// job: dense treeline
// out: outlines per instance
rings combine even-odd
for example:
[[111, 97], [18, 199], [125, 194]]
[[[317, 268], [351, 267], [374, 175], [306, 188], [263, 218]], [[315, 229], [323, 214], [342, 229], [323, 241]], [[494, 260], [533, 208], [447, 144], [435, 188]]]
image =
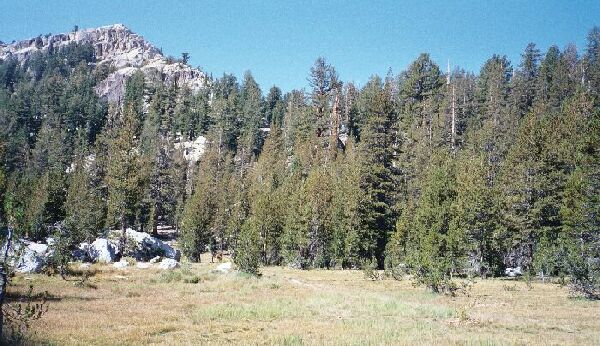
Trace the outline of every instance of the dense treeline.
[[[289, 265], [301, 268], [353, 268], [372, 263], [392, 271], [404, 270], [435, 290], [446, 290], [453, 275], [501, 276], [505, 268], [519, 266], [530, 273], [568, 277], [579, 288], [593, 295], [600, 282], [600, 27], [589, 32], [587, 48], [580, 54], [573, 45], [561, 50], [553, 45], [543, 55], [533, 43], [527, 46], [517, 67], [504, 56], [495, 55], [485, 62], [478, 76], [460, 69], [445, 72], [426, 54], [422, 54], [400, 75], [373, 76], [364, 87], [341, 81], [334, 67], [320, 57], [308, 73], [309, 89], [283, 93], [275, 86], [265, 94], [249, 72], [239, 81], [231, 74], [210, 81], [210, 87], [198, 92], [145, 79], [141, 72], [129, 79], [122, 104], [107, 104], [95, 95], [94, 86], [107, 75], [107, 68], [95, 67], [93, 50], [83, 44], [35, 55], [23, 63], [0, 60], [0, 197], [4, 202], [0, 223], [11, 225], [24, 236], [39, 240], [48, 235], [48, 226], [63, 221], [71, 244], [92, 239], [105, 229], [133, 227], [155, 233], [159, 224], [174, 225], [180, 230], [180, 243], [187, 258], [197, 261], [207, 249], [232, 251], [236, 262], [247, 271], [256, 271], [259, 265]], [[202, 136], [208, 139], [203, 156], [196, 166], [188, 164], [178, 143]]]

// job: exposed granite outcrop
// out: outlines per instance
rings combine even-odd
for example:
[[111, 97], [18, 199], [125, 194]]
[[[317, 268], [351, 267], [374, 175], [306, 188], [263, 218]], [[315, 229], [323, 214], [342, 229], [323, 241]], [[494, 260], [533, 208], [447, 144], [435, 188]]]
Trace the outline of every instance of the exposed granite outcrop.
[[117, 102], [122, 99], [126, 80], [138, 70], [142, 71], [150, 82], [163, 81], [168, 84], [176, 83], [180, 87], [187, 86], [196, 91], [207, 86], [208, 80], [206, 74], [199, 70], [181, 62], [168, 59], [154, 46], [142, 37], [121, 24], [112, 25], [76, 31], [68, 33], [42, 36], [9, 44], [0, 44], [0, 59], [16, 58], [20, 61], [25, 61], [34, 53], [38, 51], [47, 51], [53, 48], [59, 48], [74, 42], [91, 44], [95, 50], [96, 64], [109, 64], [115, 69], [107, 78], [98, 84], [96, 90], [99, 95], [106, 98], [110, 101]]

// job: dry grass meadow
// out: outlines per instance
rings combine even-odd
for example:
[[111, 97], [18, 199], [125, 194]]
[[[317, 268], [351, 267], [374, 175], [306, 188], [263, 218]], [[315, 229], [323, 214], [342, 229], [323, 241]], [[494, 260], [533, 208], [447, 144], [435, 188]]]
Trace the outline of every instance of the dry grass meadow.
[[210, 273], [216, 263], [186, 264], [176, 271], [131, 268], [120, 270], [107, 266], [95, 265], [87, 288], [61, 280], [59, 276], [32, 275], [15, 277], [10, 289], [13, 293], [25, 291], [30, 284], [49, 293], [48, 313], [33, 325], [31, 339], [35, 343], [64, 345], [91, 344], [103, 345], [124, 344], [280, 344], [287, 345], [314, 344], [374, 345], [385, 344], [600, 344], [600, 303], [570, 297], [567, 289], [558, 285], [506, 280], [479, 280], [468, 295], [452, 297], [430, 294], [421, 287], [414, 287], [409, 280], [365, 280], [361, 271], [296, 270], [277, 267], [262, 268], [262, 278], [250, 277], [233, 272], [228, 274]]

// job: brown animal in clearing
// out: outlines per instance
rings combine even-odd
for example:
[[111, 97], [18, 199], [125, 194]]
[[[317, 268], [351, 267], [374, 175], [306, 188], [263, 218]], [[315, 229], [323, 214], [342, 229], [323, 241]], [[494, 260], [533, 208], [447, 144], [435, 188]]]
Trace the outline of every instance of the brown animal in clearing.
[[219, 263], [222, 262], [223, 255], [223, 251], [216, 251], [211, 253], [212, 257], [211, 258], [211, 263], [214, 263], [214, 260], [216, 256], [216, 258]]

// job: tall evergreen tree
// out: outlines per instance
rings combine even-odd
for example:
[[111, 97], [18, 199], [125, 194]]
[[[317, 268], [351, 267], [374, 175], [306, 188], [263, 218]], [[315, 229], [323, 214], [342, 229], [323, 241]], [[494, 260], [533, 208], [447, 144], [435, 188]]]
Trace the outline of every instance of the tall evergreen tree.
[[486, 166], [485, 157], [480, 153], [475, 153], [468, 151], [462, 153], [456, 164], [456, 181], [455, 185], [456, 197], [452, 212], [453, 220], [451, 226], [468, 244], [464, 249], [475, 272], [482, 277], [498, 274], [502, 268], [502, 264], [499, 260], [502, 252], [503, 239], [499, 238], [500, 221], [497, 216], [499, 211], [499, 203], [496, 190], [491, 186], [486, 178]]
[[85, 148], [85, 144], [81, 144], [72, 167], [70, 174], [65, 206], [66, 211], [65, 216], [65, 224], [69, 232], [69, 244], [74, 245], [85, 241], [89, 242], [93, 241], [100, 231], [104, 228], [106, 212], [105, 205], [101, 195], [100, 187], [96, 185], [94, 174], [94, 163]]
[[284, 228], [285, 198], [281, 187], [286, 177], [284, 147], [280, 128], [275, 124], [272, 128], [265, 142], [263, 151], [257, 163], [252, 169], [250, 176], [251, 183], [249, 197], [251, 202], [249, 219], [250, 225], [247, 227], [254, 227], [259, 237], [261, 261], [265, 264], [277, 264], [281, 262], [281, 250], [280, 237]]
[[200, 256], [209, 246], [214, 250], [222, 250], [227, 246], [229, 239], [227, 239], [228, 223], [232, 215], [232, 197], [234, 192], [230, 189], [233, 172], [233, 164], [231, 156], [225, 149], [225, 145], [220, 145], [216, 137], [218, 133], [214, 133], [209, 146], [202, 159], [197, 171], [195, 187], [192, 194], [186, 203], [181, 222], [181, 242], [184, 254], [193, 261], [200, 261]]
[[[263, 143], [261, 128], [264, 124], [262, 92], [250, 72], [246, 72], [242, 86], [240, 91], [241, 125], [239, 144], [238, 150], [242, 165], [247, 166], [250, 162], [254, 161], [260, 152]], [[247, 168], [242, 167], [242, 171]]]
[[361, 95], [365, 99], [362, 105], [365, 119], [365, 125], [361, 135], [361, 141], [358, 148], [358, 155], [360, 162], [360, 188], [365, 197], [359, 207], [360, 229], [362, 242], [362, 258], [369, 258], [373, 257], [378, 259], [380, 265], [383, 265], [383, 253], [388, 236], [392, 232], [394, 223], [394, 210], [395, 171], [392, 164], [393, 154], [393, 139], [392, 127], [395, 121], [390, 82], [383, 83], [380, 78], [374, 76], [364, 88]]
[[434, 120], [438, 118], [441, 98], [442, 76], [438, 65], [433, 62], [428, 54], [421, 54], [400, 77], [398, 109], [398, 139], [399, 145], [397, 157], [398, 167], [401, 171], [403, 195], [407, 198], [418, 196], [420, 174], [423, 172], [434, 145], [434, 132], [436, 136], [435, 142], [439, 145], [439, 131]]
[[412, 217], [414, 221], [414, 230], [409, 235], [406, 262], [417, 281], [427, 286], [435, 292], [451, 290], [451, 275], [463, 266], [465, 237], [460, 228], [454, 227], [453, 207], [456, 201], [455, 176], [455, 170], [453, 162], [447, 153], [438, 152], [430, 163], [420, 199]]
[[539, 68], [540, 52], [533, 43], [529, 43], [521, 56], [522, 60], [512, 80], [513, 88], [512, 97], [514, 98], [513, 102], [519, 117], [523, 116], [531, 109], [536, 93], [536, 86], [539, 73]]
[[584, 80], [592, 95], [597, 99], [599, 99], [600, 93], [600, 27], [596, 26], [588, 33], [587, 42], [586, 53], [584, 57], [584, 67], [585, 69]]
[[140, 188], [140, 178], [139, 174], [141, 166], [139, 147], [139, 114], [135, 111], [134, 104], [126, 104], [124, 112], [118, 126], [115, 130], [115, 134], [109, 145], [109, 160], [107, 170], [106, 181], [108, 188], [107, 223], [107, 227], [119, 227], [124, 233], [126, 228], [134, 226], [135, 219], [139, 204]]

